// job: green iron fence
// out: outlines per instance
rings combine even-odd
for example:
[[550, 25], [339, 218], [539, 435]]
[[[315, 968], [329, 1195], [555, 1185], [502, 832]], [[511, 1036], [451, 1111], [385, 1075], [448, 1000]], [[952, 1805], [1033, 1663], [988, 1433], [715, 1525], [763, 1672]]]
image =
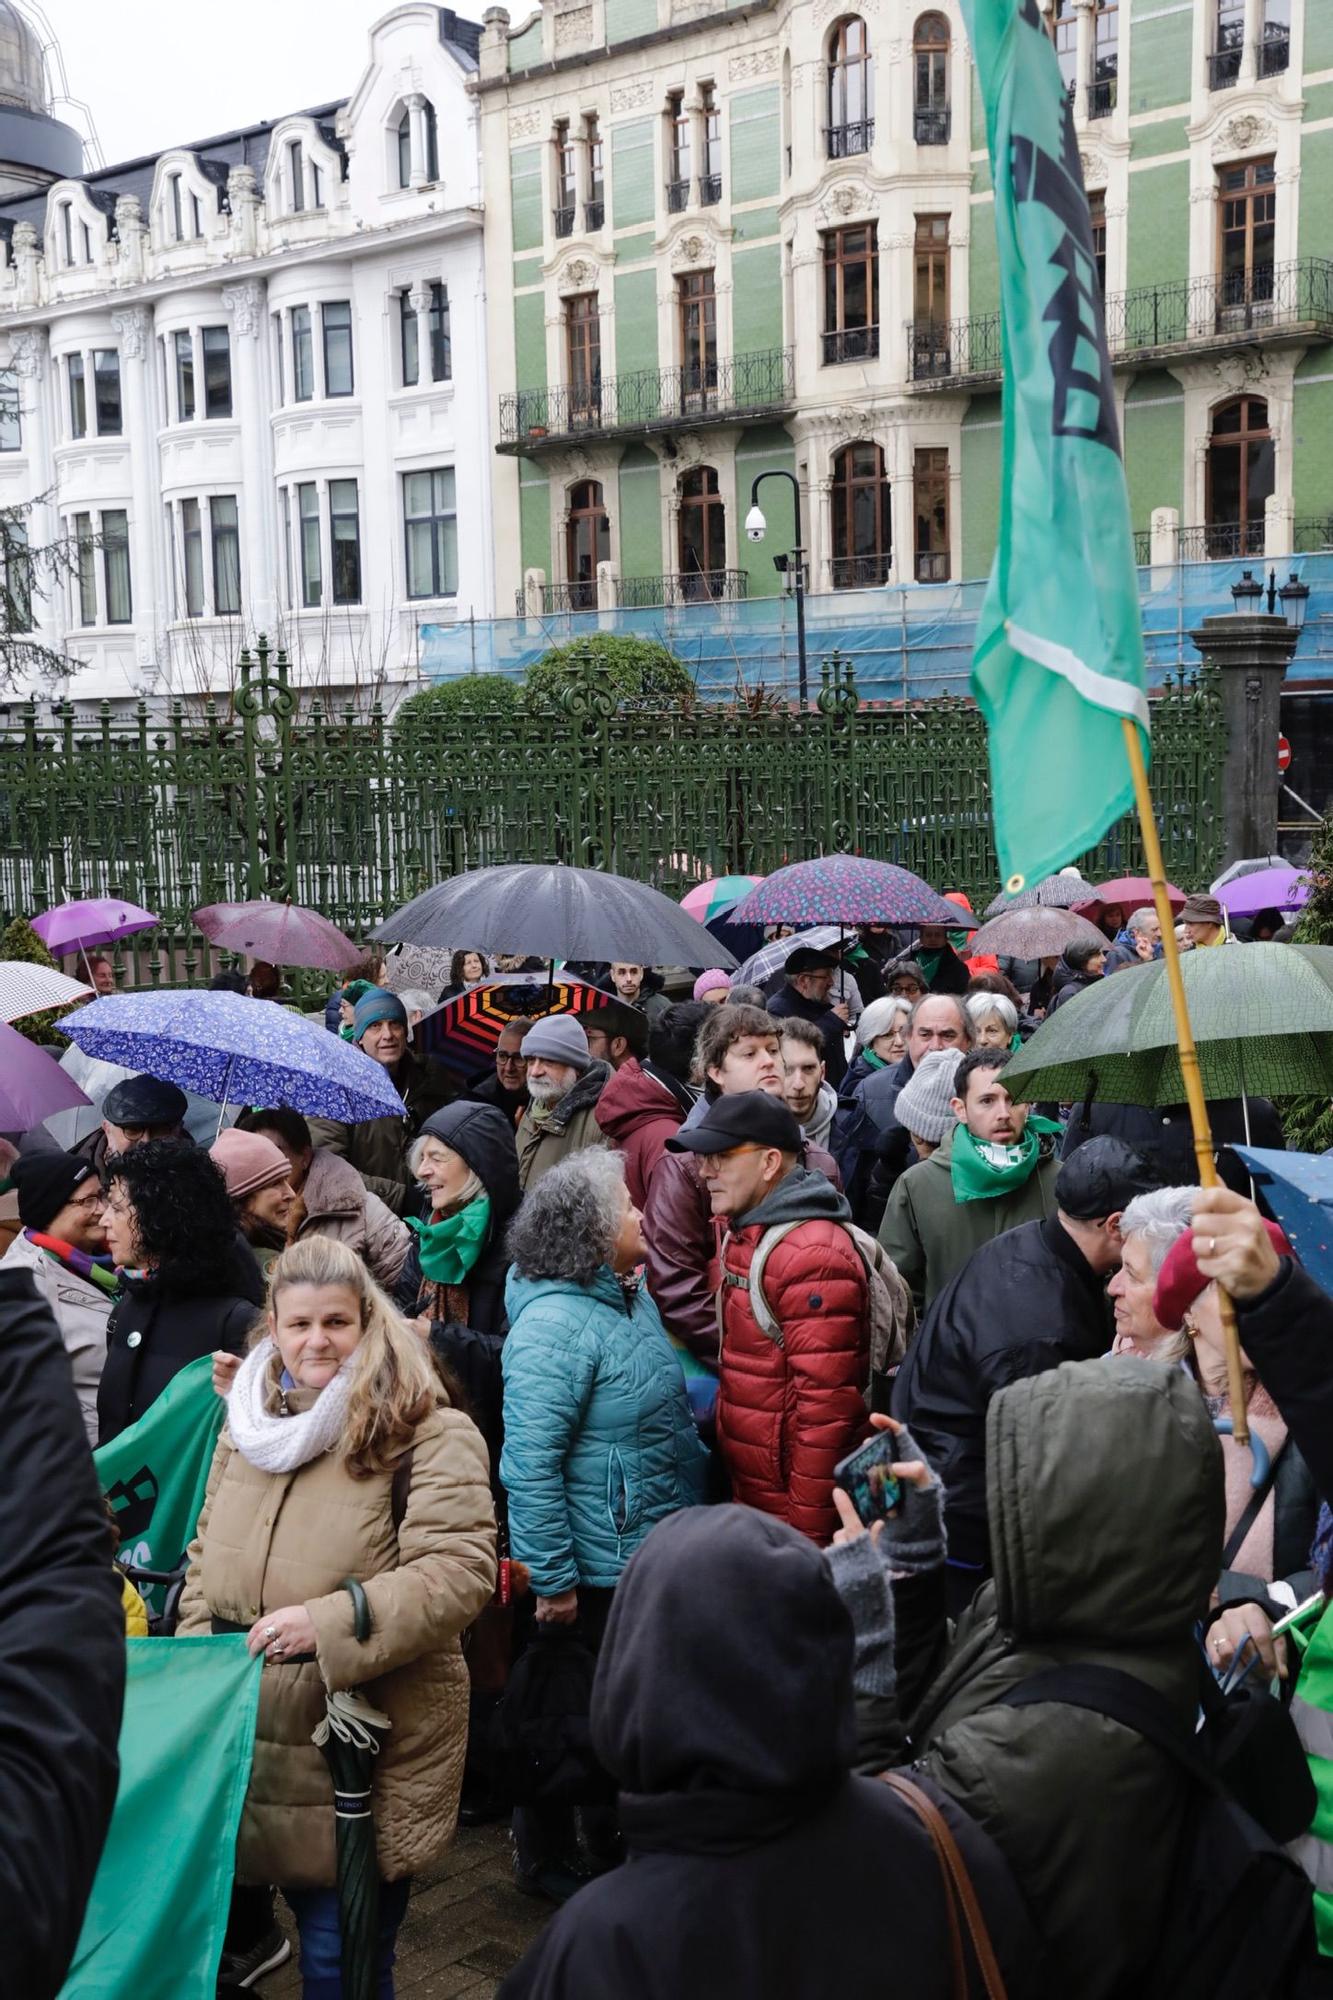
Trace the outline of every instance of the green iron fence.
[[[242, 654], [238, 691], [227, 705], [81, 720], [65, 707], [44, 723], [33, 706], [8, 711], [0, 723], [0, 910], [29, 915], [67, 897], [119, 892], [163, 914], [163, 930], [125, 948], [129, 977], [149, 982], [198, 981], [218, 964], [190, 926], [191, 909], [218, 900], [271, 895], [315, 906], [356, 938], [426, 885], [462, 869], [509, 860], [556, 860], [611, 868], [679, 895], [707, 873], [758, 872], [836, 848], [900, 862], [941, 888], [963, 888], [979, 908], [997, 889], [983, 723], [971, 705], [949, 699], [906, 708], [862, 708], [849, 667], [834, 655], [810, 713], [702, 705], [686, 714], [619, 710], [588, 668], [550, 705], [507, 713], [437, 715], [415, 722], [297, 705], [283, 655]], [[1193, 887], [1212, 879], [1220, 854], [1224, 724], [1213, 684], [1183, 675], [1154, 703], [1154, 789], [1170, 877]], [[1138, 831], [1126, 820], [1082, 864], [1093, 879], [1142, 869]]]

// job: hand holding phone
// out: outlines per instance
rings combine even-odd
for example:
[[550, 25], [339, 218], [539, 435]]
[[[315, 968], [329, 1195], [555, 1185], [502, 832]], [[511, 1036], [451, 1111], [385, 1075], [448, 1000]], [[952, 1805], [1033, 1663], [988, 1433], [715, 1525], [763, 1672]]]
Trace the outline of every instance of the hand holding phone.
[[889, 1469], [897, 1456], [897, 1442], [892, 1432], [884, 1429], [838, 1463], [834, 1471], [834, 1484], [848, 1495], [860, 1521], [867, 1527], [885, 1520], [898, 1505], [901, 1495], [900, 1484]]

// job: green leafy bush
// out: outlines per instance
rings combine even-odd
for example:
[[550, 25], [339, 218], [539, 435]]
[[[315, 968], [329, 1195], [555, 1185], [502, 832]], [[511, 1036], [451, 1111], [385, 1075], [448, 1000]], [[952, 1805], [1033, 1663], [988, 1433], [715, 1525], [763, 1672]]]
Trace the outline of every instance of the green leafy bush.
[[594, 686], [611, 694], [619, 707], [662, 710], [691, 706], [695, 696], [694, 682], [684, 663], [664, 645], [655, 640], [610, 633], [596, 633], [549, 649], [528, 671], [525, 686], [528, 697], [543, 701], [556, 701], [565, 688], [590, 680]]
[[407, 733], [428, 728], [434, 720], [447, 721], [460, 716], [480, 713], [510, 715], [521, 705], [523, 694], [522, 684], [500, 673], [478, 673], [440, 682], [411, 695], [400, 705], [393, 719], [394, 731]]
[[[0, 935], [0, 960], [35, 964], [56, 968], [57, 962], [27, 919], [16, 916]], [[40, 1045], [63, 1049], [68, 1045], [68, 1039], [59, 1033], [55, 1025], [61, 1013], [69, 1009], [47, 1010], [23, 1017], [12, 1025], [28, 1039]], [[83, 977], [82, 968], [76, 968], [72, 976]]]

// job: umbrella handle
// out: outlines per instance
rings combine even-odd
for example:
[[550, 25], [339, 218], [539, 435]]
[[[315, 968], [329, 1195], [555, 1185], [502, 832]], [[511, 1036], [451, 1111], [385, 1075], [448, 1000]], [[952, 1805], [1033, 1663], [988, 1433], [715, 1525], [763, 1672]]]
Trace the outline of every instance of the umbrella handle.
[[[1248, 1442], [1252, 1458], [1251, 1487], [1256, 1491], [1270, 1478], [1271, 1458], [1267, 1446], [1257, 1432], [1250, 1430]], [[1234, 1435], [1234, 1425], [1231, 1416], [1215, 1419], [1213, 1428], [1221, 1435]]]
[[354, 1610], [354, 1636], [358, 1643], [364, 1643], [369, 1640], [373, 1629], [373, 1620], [368, 1600], [363, 1585], [357, 1579], [349, 1577], [342, 1580], [340, 1587], [348, 1592], [352, 1599]]

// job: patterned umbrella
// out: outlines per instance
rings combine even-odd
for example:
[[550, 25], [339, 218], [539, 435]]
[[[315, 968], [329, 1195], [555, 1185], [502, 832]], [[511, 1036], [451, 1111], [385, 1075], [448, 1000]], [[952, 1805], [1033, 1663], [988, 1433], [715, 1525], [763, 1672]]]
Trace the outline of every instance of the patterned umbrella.
[[1270, 908], [1282, 911], [1303, 908], [1309, 897], [1312, 885], [1305, 872], [1285, 864], [1279, 867], [1252, 872], [1228, 883], [1215, 893], [1233, 917], [1250, 917]]
[[441, 1005], [423, 1017], [414, 1033], [414, 1045], [422, 1052], [438, 1057], [463, 1080], [470, 1082], [489, 1067], [503, 1029], [511, 1020], [536, 1018], [551, 1013], [582, 1013], [610, 1003], [610, 996], [590, 984], [562, 976], [550, 982], [512, 974], [481, 984]]
[[87, 952], [159, 924], [158, 916], [121, 898], [108, 897], [68, 902], [40, 914], [32, 920], [32, 926], [52, 953], [58, 956], [81, 950]]
[[2, 961], [0, 965], [0, 1022], [13, 1022], [35, 1012], [62, 1007], [87, 997], [92, 990], [89, 986], [46, 966], [22, 961]]
[[1263, 1192], [1264, 1199], [1291, 1243], [1301, 1263], [1326, 1291], [1333, 1291], [1333, 1158], [1323, 1155], [1236, 1146], [1235, 1151]]
[[58, 1111], [89, 1103], [87, 1097], [47, 1051], [28, 1041], [12, 1027], [0, 1023], [0, 1131], [22, 1134]]
[[780, 868], [735, 906], [731, 914], [735, 922], [791, 923], [795, 925], [834, 924], [847, 927], [870, 923], [940, 925], [953, 929], [976, 929], [979, 919], [946, 900], [913, 873], [895, 865], [853, 855], [830, 855]]
[[705, 925], [728, 912], [752, 889], [758, 886], [765, 878], [757, 875], [730, 875], [719, 878], [711, 879], [695, 885], [680, 900], [680, 907], [699, 922]]
[[361, 963], [365, 954], [321, 914], [290, 903], [257, 900], [204, 906], [193, 913], [194, 922], [205, 938], [224, 949], [249, 955], [277, 966], [294, 966], [348, 972]]
[[987, 953], [1024, 960], [1057, 956], [1069, 945], [1081, 940], [1105, 947], [1106, 939], [1096, 927], [1069, 909], [1030, 907], [1011, 910], [988, 921], [969, 941], [969, 955]]
[[91, 1056], [165, 1079], [216, 1103], [238, 1102], [264, 1106], [286, 1105], [305, 1114], [352, 1123], [405, 1113], [387, 1071], [357, 1046], [327, 1033], [321, 1024], [280, 1005], [232, 993], [186, 990], [139, 992], [100, 999], [61, 1020], [61, 1030]]
[[1079, 908], [1096, 901], [1095, 890], [1079, 875], [1055, 874], [1013, 896], [1002, 892], [987, 905], [984, 914], [989, 919], [1010, 911], [1034, 908]]
[[762, 985], [785, 965], [787, 957], [799, 946], [820, 950], [828, 950], [837, 946], [844, 933], [837, 925], [820, 925], [769, 941], [744, 962], [733, 976], [733, 985]]
[[[1181, 962], [1206, 1098], [1333, 1094], [1333, 948], [1263, 943], [1184, 953]], [[1151, 1106], [1180, 1104], [1185, 1099], [1165, 965], [1161, 961], [1127, 968], [1086, 988], [1047, 1019], [1006, 1068], [1005, 1084], [1024, 1099], [1076, 1102], [1093, 1091], [1099, 1100]]]

